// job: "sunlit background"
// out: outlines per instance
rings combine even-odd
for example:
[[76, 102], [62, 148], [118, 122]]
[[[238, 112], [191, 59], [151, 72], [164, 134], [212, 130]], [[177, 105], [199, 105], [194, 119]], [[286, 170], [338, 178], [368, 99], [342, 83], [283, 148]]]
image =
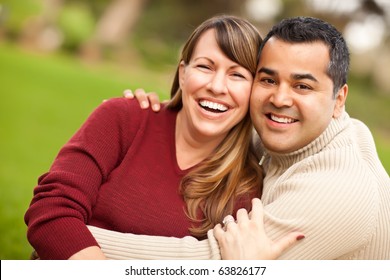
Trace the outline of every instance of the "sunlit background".
[[349, 79], [350, 91], [347, 102], [347, 110], [351, 116], [361, 119], [369, 126], [373, 133], [379, 155], [387, 171], [390, 171], [390, 30], [390, 0], [168, 0], [0, 0], [0, 191], [0, 259], [27, 259], [32, 250], [26, 239], [26, 227], [22, 218], [31, 199], [38, 176], [46, 172], [59, 149], [71, 136], [95, 107], [105, 99], [120, 96], [125, 88], [133, 89], [140, 87], [157, 92], [163, 100], [167, 98], [180, 47], [196, 25], [211, 16], [223, 13], [233, 14], [247, 18], [265, 35], [272, 25], [283, 18], [302, 15], [318, 17], [330, 22], [343, 32], [351, 50], [351, 73]]

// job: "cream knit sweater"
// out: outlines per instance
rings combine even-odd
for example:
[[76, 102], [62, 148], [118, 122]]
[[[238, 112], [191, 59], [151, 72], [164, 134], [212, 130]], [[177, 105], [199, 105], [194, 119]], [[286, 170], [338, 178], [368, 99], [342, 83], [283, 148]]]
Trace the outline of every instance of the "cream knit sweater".
[[[266, 232], [271, 239], [276, 239], [293, 230], [302, 231], [306, 237], [280, 257], [280, 259], [390, 259], [390, 180], [378, 157], [371, 133], [363, 123], [350, 117], [345, 112], [341, 117], [332, 120], [327, 129], [315, 140], [304, 148], [290, 154], [283, 154], [266, 153], [264, 164], [266, 174], [262, 199], [264, 205]], [[89, 227], [107, 257], [114, 259], [220, 259], [220, 254], [218, 245], [210, 230], [207, 240], [199, 241], [192, 237], [179, 238], [135, 235], [114, 232], [93, 227]], [[257, 137], [257, 146], [262, 154], [261, 145]]]

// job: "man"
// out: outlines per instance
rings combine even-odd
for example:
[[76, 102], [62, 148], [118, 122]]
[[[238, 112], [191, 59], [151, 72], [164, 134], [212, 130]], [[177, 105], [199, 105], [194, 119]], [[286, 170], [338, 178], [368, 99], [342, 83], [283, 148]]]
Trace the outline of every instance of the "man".
[[[265, 174], [263, 195], [265, 231], [271, 239], [275, 240], [294, 230], [302, 231], [307, 237], [281, 255], [280, 259], [390, 259], [390, 180], [377, 155], [372, 136], [367, 127], [359, 121], [349, 117], [344, 106], [348, 94], [347, 77], [349, 65], [349, 52], [343, 36], [331, 25], [321, 20], [307, 17], [299, 17], [284, 20], [273, 27], [263, 41], [257, 74], [252, 90], [250, 109], [253, 122], [260, 138], [255, 137]], [[259, 221], [254, 220], [244, 211], [237, 212], [237, 223], [229, 223], [224, 230], [217, 226], [214, 230], [223, 258], [255, 258], [258, 249]], [[210, 232], [208, 241], [195, 242], [194, 249], [183, 240], [174, 240], [161, 237], [153, 241], [165, 243], [164, 254], [175, 253], [180, 246], [180, 254], [191, 255], [191, 251], [216, 253], [215, 238]], [[152, 251], [159, 246], [155, 245], [147, 249]]]
[[[367, 127], [362, 123], [349, 117], [344, 106], [348, 92], [347, 75], [349, 64], [349, 55], [347, 46], [341, 34], [330, 24], [315, 18], [298, 17], [284, 20], [272, 28], [263, 41], [257, 76], [253, 85], [250, 106], [252, 120], [261, 140], [258, 139], [258, 148], [262, 144], [264, 151], [263, 165], [265, 170], [264, 186], [262, 200], [265, 210], [265, 228], [271, 240], [280, 237], [282, 233], [296, 228], [305, 233], [306, 239], [281, 256], [285, 259], [390, 259], [390, 180], [377, 155], [372, 137]], [[222, 248], [229, 258], [228, 250], [231, 243], [221, 240]], [[240, 239], [238, 234], [237, 240], [250, 250], [256, 246]], [[239, 224], [233, 230], [238, 231]]]

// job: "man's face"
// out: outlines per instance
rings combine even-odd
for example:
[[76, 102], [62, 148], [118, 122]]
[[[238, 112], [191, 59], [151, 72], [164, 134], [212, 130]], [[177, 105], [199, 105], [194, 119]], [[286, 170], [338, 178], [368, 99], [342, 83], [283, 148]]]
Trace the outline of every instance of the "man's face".
[[262, 51], [257, 74], [253, 85], [250, 103], [250, 110], [252, 121], [266, 148], [271, 151], [281, 153], [289, 153], [297, 150], [307, 145], [320, 135], [327, 127], [333, 117], [338, 117], [342, 112], [348, 89], [346, 85], [340, 90], [337, 98], [333, 99], [333, 82], [326, 73], [329, 62], [329, 49], [323, 42], [303, 43], [288, 43], [272, 37], [266, 44]]

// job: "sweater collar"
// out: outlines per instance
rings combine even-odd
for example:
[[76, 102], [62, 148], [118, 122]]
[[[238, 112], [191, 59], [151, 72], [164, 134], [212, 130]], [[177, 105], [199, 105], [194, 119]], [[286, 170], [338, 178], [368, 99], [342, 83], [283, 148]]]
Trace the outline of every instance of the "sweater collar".
[[342, 112], [344, 113], [338, 118], [333, 118], [328, 126], [322, 134], [310, 143], [304, 147], [296, 151], [289, 153], [285, 154], [281, 153], [277, 153], [264, 149], [265, 153], [264, 157], [267, 164], [271, 164], [276, 165], [287, 168], [295, 163], [300, 161], [319, 152], [325, 148], [336, 136], [348, 126], [350, 118], [346, 112]]

